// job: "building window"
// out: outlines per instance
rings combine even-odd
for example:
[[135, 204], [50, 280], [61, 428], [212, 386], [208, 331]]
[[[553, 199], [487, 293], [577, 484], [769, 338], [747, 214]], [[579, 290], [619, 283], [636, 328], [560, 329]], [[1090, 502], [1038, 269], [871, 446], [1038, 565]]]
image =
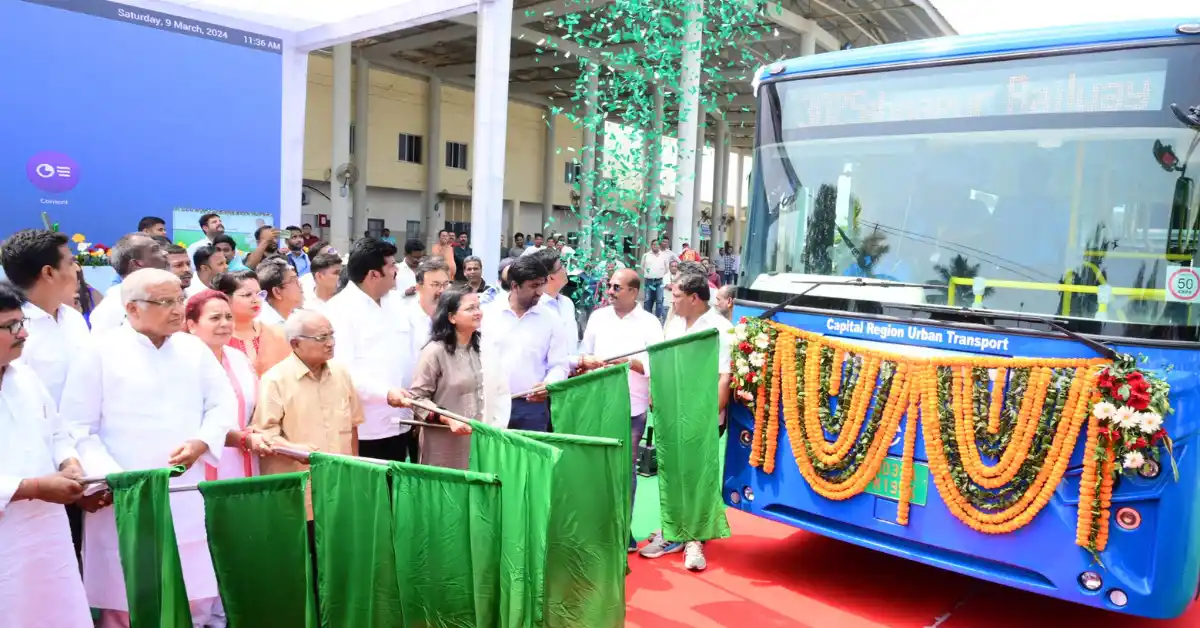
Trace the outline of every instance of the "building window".
[[564, 181], [565, 183], [572, 184], [576, 183], [580, 178], [582, 170], [582, 165], [579, 163], [574, 161], [570, 161], [565, 164]]
[[446, 142], [446, 153], [445, 166], [449, 168], [468, 170], [468, 148], [467, 144], [454, 142]]
[[398, 161], [416, 164], [422, 164], [423, 146], [422, 136], [403, 133], [399, 135], [398, 154]]

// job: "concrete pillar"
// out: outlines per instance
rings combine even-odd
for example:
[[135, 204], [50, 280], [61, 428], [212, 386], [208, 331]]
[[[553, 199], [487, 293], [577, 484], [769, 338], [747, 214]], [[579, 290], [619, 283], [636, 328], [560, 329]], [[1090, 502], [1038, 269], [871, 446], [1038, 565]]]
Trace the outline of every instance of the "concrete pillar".
[[729, 158], [728, 135], [728, 123], [723, 118], [716, 121], [716, 139], [714, 143], [714, 175], [713, 198], [713, 227], [712, 231], [713, 243], [711, 252], [715, 255], [719, 247], [723, 246], [725, 239], [725, 228], [724, 215], [726, 211], [727, 189]]
[[681, 64], [680, 97], [678, 131], [678, 163], [679, 183], [676, 187], [673, 242], [671, 247], [678, 252], [683, 242], [691, 239], [690, 246], [697, 247], [695, 220], [699, 203], [695, 185], [688, 185], [685, 173], [696, 173], [696, 164], [702, 161], [702, 153], [697, 152], [698, 147], [703, 148], [703, 139], [697, 140], [698, 122], [704, 117], [699, 107], [704, 9], [705, 0], [696, 0], [688, 4], [684, 18], [686, 31], [684, 37]]
[[[334, 46], [333, 53], [332, 124], [331, 187], [330, 239], [334, 248], [340, 251], [350, 251], [350, 221], [352, 201], [350, 187], [343, 188], [337, 179], [337, 171], [342, 165], [351, 163], [350, 152], [352, 52], [351, 45], [347, 43]], [[355, 237], [361, 237], [361, 232]]]
[[[697, 145], [693, 179], [690, 186], [692, 190], [694, 202], [694, 212], [690, 221], [691, 231], [691, 239], [690, 246], [699, 252], [701, 239], [700, 223], [701, 219], [703, 178], [705, 155], [705, 145], [704, 128], [699, 128], [698, 133], [699, 141]], [[704, 116], [700, 115], [701, 125], [704, 121]]]
[[647, 196], [648, 212], [644, 219], [646, 225], [645, 234], [645, 249], [648, 250], [650, 241], [660, 238], [659, 229], [659, 224], [661, 220], [661, 184], [662, 162], [662, 137], [664, 125], [664, 92], [660, 85], [656, 84], [652, 86], [654, 99], [654, 119], [651, 131], [651, 141], [649, 147], [650, 155]]
[[598, 178], [596, 166], [598, 157], [596, 123], [598, 108], [598, 80], [599, 66], [589, 62], [586, 72], [585, 114], [582, 132], [583, 145], [580, 151], [581, 166], [579, 184], [580, 203], [579, 207], [581, 240], [577, 246], [585, 248], [585, 241], [590, 242], [596, 228], [594, 221], [595, 215], [595, 183]]
[[811, 56], [816, 54], [816, 37], [811, 33], [801, 33], [800, 36], [799, 48], [800, 56]]
[[562, 175], [556, 171], [556, 162], [557, 150], [555, 134], [556, 124], [556, 115], [552, 107], [547, 107], [545, 112], [546, 126], [544, 140], [542, 201], [541, 224], [536, 232], [545, 232], [553, 219], [554, 192], [558, 177]]
[[744, 170], [745, 158], [739, 151], [734, 156], [736, 160], [736, 175], [734, 204], [734, 217], [732, 243], [735, 253], [739, 253], [742, 246], [742, 218], [746, 211], [746, 208], [742, 201], [744, 193], [744, 188], [746, 184], [746, 174]]
[[442, 100], [441, 79], [435, 76], [430, 78], [428, 83], [426, 108], [427, 114], [426, 147], [426, 176], [424, 230], [426, 246], [431, 247], [436, 243], [438, 231], [444, 227], [444, 208], [439, 199], [439, 194], [442, 190], [441, 175], [443, 164], [443, 147], [441, 131], [441, 108]]
[[[358, 237], [366, 230], [368, 215], [368, 159], [370, 66], [361, 49], [356, 53], [355, 64], [354, 143], [355, 149], [352, 159], [359, 176], [353, 188], [352, 236]], [[389, 225], [390, 229], [402, 230], [405, 225]]]
[[499, 261], [506, 154], [509, 73], [511, 48], [513, 0], [484, 0], [479, 3], [477, 23], [474, 140], [474, 154], [471, 166], [472, 177], [471, 238], [475, 255], [480, 257], [485, 274], [494, 273]]
[[514, 235], [518, 229], [521, 201], [514, 198], [505, 202], [508, 208], [507, 219], [502, 236], [500, 240], [501, 244], [500, 259], [506, 258], [506, 252], [512, 244]]

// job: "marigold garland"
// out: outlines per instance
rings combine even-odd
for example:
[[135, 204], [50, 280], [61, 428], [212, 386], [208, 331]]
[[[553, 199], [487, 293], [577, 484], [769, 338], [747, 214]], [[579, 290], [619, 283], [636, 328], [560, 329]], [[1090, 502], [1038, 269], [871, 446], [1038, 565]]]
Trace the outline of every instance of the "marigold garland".
[[904, 434], [897, 522], [905, 526], [910, 520], [917, 435], [922, 431], [932, 479], [947, 508], [967, 526], [986, 534], [1008, 533], [1027, 524], [1047, 505], [1061, 481], [1084, 423], [1087, 429], [1075, 543], [1096, 555], [1106, 548], [1115, 474], [1135, 471], [1149, 460], [1158, 461], [1161, 448], [1170, 453], [1172, 444], [1161, 422], [1171, 412], [1166, 382], [1137, 368], [1127, 356], [1115, 363], [1102, 359], [995, 358], [957, 356], [922, 358], [877, 351], [837, 339], [767, 321], [757, 321], [751, 327], [744, 319], [736, 330], [740, 343], [733, 364], [743, 369], [734, 380], [739, 399], [753, 405], [755, 422], [750, 462], [770, 474], [774, 470], [780, 419], [787, 426], [792, 452], [802, 475], [816, 493], [840, 501], [862, 493], [877, 475], [904, 416], [908, 426]]

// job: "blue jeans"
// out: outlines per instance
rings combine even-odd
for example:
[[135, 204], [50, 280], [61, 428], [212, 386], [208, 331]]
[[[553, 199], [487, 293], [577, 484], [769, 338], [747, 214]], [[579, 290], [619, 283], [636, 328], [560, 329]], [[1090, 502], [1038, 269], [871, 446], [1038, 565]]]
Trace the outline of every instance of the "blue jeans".
[[523, 399], [512, 399], [511, 412], [508, 428], [513, 429], [540, 432], [550, 432], [550, 417], [549, 406], [547, 402], [533, 402]]
[[657, 318], [662, 319], [664, 315], [663, 306], [663, 284], [661, 278], [646, 278], [644, 281], [644, 309], [648, 312], [654, 314]]
[[723, 285], [732, 285], [736, 283], [736, 273], [732, 272], [725, 272], [722, 276], [723, 281]]
[[642, 413], [631, 417], [632, 466], [633, 470], [631, 485], [631, 513], [635, 500], [638, 477], [637, 470], [640, 444], [642, 440], [646, 425], [647, 417], [647, 412]]

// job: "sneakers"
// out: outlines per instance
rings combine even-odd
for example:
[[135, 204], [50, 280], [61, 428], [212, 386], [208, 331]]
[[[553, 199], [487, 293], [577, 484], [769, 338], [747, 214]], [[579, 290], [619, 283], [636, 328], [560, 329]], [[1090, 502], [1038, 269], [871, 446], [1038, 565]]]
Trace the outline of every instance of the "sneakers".
[[630, 536], [627, 547], [627, 553], [634, 553], [638, 551], [638, 545], [637, 540]]
[[685, 568], [691, 571], [703, 571], [706, 567], [706, 559], [704, 555], [702, 542], [698, 541], [690, 541], [683, 545], [685, 554], [684, 561]]
[[667, 554], [676, 553], [683, 550], [682, 543], [666, 541], [660, 532], [656, 532], [650, 538], [646, 546], [642, 547], [639, 553], [643, 558], [653, 559], [661, 557]]

